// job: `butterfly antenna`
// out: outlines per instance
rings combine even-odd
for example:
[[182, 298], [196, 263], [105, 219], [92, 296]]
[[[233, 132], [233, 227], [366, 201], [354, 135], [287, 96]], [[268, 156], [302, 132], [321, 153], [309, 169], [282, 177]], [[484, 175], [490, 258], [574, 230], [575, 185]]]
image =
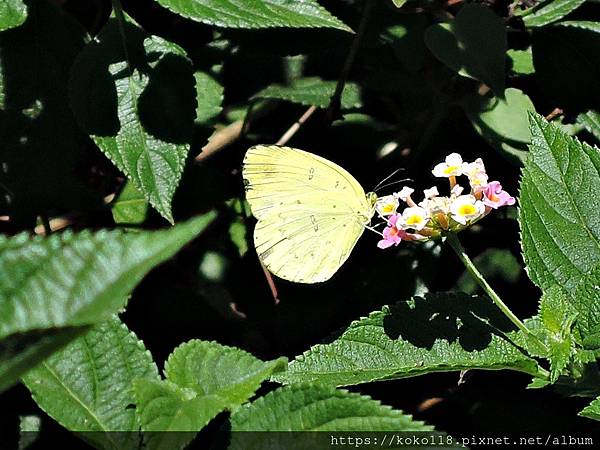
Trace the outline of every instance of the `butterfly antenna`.
[[399, 172], [402, 170], [404, 170], [404, 168], [399, 168], [395, 170], [389, 175], [382, 180], [374, 187], [372, 191], [374, 192], [384, 183], [394, 176]]
[[374, 192], [396, 184], [403, 183], [409, 181], [414, 181], [413, 179], [409, 178], [404, 178], [406, 179], [399, 180], [385, 184], [381, 186], [376, 187], [373, 191]]

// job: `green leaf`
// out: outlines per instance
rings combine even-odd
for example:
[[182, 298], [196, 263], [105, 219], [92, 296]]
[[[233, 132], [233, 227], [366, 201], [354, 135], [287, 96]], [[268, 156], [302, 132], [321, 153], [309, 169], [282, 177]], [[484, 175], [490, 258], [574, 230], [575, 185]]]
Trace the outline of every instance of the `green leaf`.
[[550, 382], [555, 382], [571, 360], [575, 354], [575, 341], [572, 333], [572, 329], [577, 313], [571, 305], [567, 295], [560, 287], [556, 286], [544, 292], [541, 298], [539, 316], [545, 332], [540, 336], [549, 349], [549, 353], [545, 356], [550, 360], [551, 370]]
[[0, 0], [0, 31], [2, 31], [22, 25], [25, 21], [27, 17], [27, 8], [22, 0]]
[[144, 432], [145, 449], [152, 450], [168, 449], [173, 450], [184, 448], [207, 423], [226, 407], [218, 396], [198, 396], [194, 390], [180, 387], [175, 384], [165, 380], [136, 379], [133, 383], [137, 416]]
[[[234, 442], [236, 433], [246, 431], [266, 431], [270, 432], [287, 431], [432, 431], [433, 427], [412, 419], [412, 417], [368, 397], [343, 390], [317, 384], [301, 384], [282, 387], [258, 399], [235, 412], [231, 417], [231, 426]], [[245, 448], [276, 448], [271, 446], [251, 445]], [[228, 448], [244, 448], [239, 446], [241, 440]], [[314, 448], [302, 441], [303, 448]], [[258, 439], [269, 439], [268, 435], [258, 436]], [[290, 448], [286, 446], [277, 448]]]
[[408, 0], [392, 0], [393, 4], [398, 8], [402, 7], [406, 2]]
[[598, 111], [590, 110], [586, 112], [579, 114], [576, 119], [577, 123], [583, 125], [587, 131], [594, 135], [599, 142], [600, 140], [600, 114]]
[[[288, 86], [277, 85], [277, 84], [269, 86], [253, 96], [253, 98], [266, 98], [286, 100], [292, 102], [308, 106], [313, 105], [322, 108], [327, 108], [335, 91], [337, 81], [325, 81], [316, 77], [309, 77], [295, 80]], [[354, 83], [346, 83], [341, 98], [341, 108], [346, 109], [357, 108], [361, 106], [360, 91], [359, 86]]]
[[570, 27], [577, 28], [598, 33], [600, 33], [600, 22], [588, 21], [564, 21], [554, 24], [554, 26], [561, 27]]
[[[76, 170], [88, 137], [78, 128], [69, 106], [67, 91], [68, 70], [84, 44], [85, 31], [79, 23], [47, 1], [27, 0], [29, 17], [22, 26], [0, 33], [0, 142], [2, 165], [0, 187], [0, 209], [10, 216], [11, 222], [16, 229], [33, 228], [37, 216], [55, 208], [61, 211], [77, 210], [83, 212], [101, 206], [101, 197], [89, 189], [76, 174], [84, 171]], [[0, 4], [8, 4], [3, 0]]]
[[144, 196], [135, 186], [131, 181], [128, 181], [116, 199], [111, 205], [111, 210], [115, 223], [120, 224], [142, 224], [146, 218], [148, 209], [148, 203]]
[[160, 214], [173, 224], [171, 202], [181, 177], [192, 137], [196, 105], [195, 94], [195, 82], [191, 64], [183, 50], [175, 44], [158, 37], [147, 34], [133, 22], [110, 19], [96, 38], [90, 42], [80, 54], [71, 69], [70, 90], [71, 105], [81, 125], [105, 154], [133, 183]]
[[498, 149], [523, 160], [526, 156], [525, 145], [531, 142], [531, 135], [528, 124], [528, 114], [536, 110], [529, 97], [520, 90], [515, 88], [507, 88], [504, 93], [504, 99], [491, 96], [482, 97], [475, 92], [463, 100], [463, 107], [469, 119], [478, 133], [493, 146]]
[[583, 4], [586, 0], [549, 0], [537, 6], [526, 12], [522, 20], [526, 27], [541, 27], [550, 24], [559, 20], [576, 9]]
[[523, 253], [530, 278], [544, 291], [555, 285], [562, 286], [569, 293], [573, 293], [582, 280], [591, 273], [600, 262], [600, 223], [597, 219], [600, 208], [600, 199], [596, 194], [600, 189], [600, 154], [598, 150], [567, 135], [554, 125], [545, 121], [541, 116], [532, 114], [530, 120], [532, 139], [529, 157], [522, 171], [519, 217]]
[[447, 66], [461, 75], [481, 81], [489, 86], [499, 96], [504, 93], [505, 77], [506, 29], [500, 18], [490, 9], [480, 5], [468, 4], [461, 9], [453, 21], [448, 24], [435, 24], [429, 27], [425, 34], [425, 42], [434, 55]]
[[182, 387], [192, 389], [200, 396], [214, 396], [220, 399], [228, 409], [233, 409], [249, 399], [264, 380], [269, 378], [272, 374], [285, 369], [287, 360], [282, 358], [266, 362], [261, 361], [245, 351], [232, 347], [224, 346], [217, 343], [197, 340], [191, 340], [175, 349], [168, 359], [165, 365], [165, 375], [168, 380]]
[[532, 374], [536, 373], [536, 363], [520, 351], [496, 330], [511, 330], [511, 324], [499, 312], [487, 297], [473, 297], [463, 294], [442, 293], [413, 298], [410, 302], [401, 302], [354, 322], [333, 343], [316, 345], [290, 363], [287, 372], [275, 375], [272, 379], [284, 383], [314, 381], [329, 385], [350, 385], [378, 380], [403, 378], [435, 372], [475, 369], [511, 369]]
[[595, 399], [579, 413], [579, 415], [585, 417], [596, 420], [600, 421], [600, 397]]
[[232, 222], [229, 228], [229, 235], [231, 242], [235, 245], [238, 250], [240, 258], [244, 256], [248, 250], [247, 235], [247, 227], [245, 223], [241, 219], [237, 219]]
[[[283, 358], [265, 362], [259, 360], [248, 353], [236, 348], [224, 346], [214, 342], [191, 340], [174, 350], [165, 365], [165, 381], [152, 381], [140, 380], [135, 383], [136, 402], [140, 421], [145, 435], [145, 441], [148, 447], [159, 450], [165, 448], [183, 448], [195, 435], [203, 427], [220, 412], [226, 410], [234, 411], [252, 396], [263, 381], [267, 379], [274, 373], [285, 369], [287, 360]], [[173, 431], [186, 432], [170, 435], [158, 431]]]
[[90, 326], [64, 327], [59, 329], [35, 330], [25, 333], [18, 333], [0, 340], [0, 393], [9, 388], [18, 381], [21, 376], [48, 356], [59, 350], [74, 339], [89, 331]]
[[591, 272], [591, 273], [583, 278], [571, 296], [571, 303], [579, 314], [577, 324], [582, 336], [584, 347], [596, 350], [600, 349], [600, 263]]
[[158, 371], [149, 352], [145, 348], [143, 344], [118, 318], [114, 317], [92, 329], [89, 333], [73, 341], [61, 351], [54, 354], [26, 375], [23, 380], [36, 402], [45, 412], [70, 431], [84, 433], [79, 436], [102, 449], [112, 449], [117, 450], [137, 447], [138, 436], [133, 433], [110, 433], [115, 431], [132, 432], [139, 430], [134, 410], [128, 406], [133, 403], [132, 383], [134, 379], [158, 379]]
[[0, 236], [0, 391], [6, 389], [28, 369], [32, 367], [58, 346], [63, 345], [84, 331], [86, 325], [95, 324], [107, 318], [125, 305], [126, 297], [147, 272], [170, 257], [205, 228], [214, 219], [214, 214], [207, 214], [165, 231], [132, 233], [128, 234], [121, 231], [107, 231], [74, 233], [68, 232], [48, 237], [31, 237], [26, 233], [10, 238]]
[[194, 73], [197, 102], [195, 124], [204, 124], [208, 123], [218, 116], [222, 110], [222, 104], [224, 96], [224, 88], [216, 79], [206, 72], [198, 71]]
[[292, 2], [285, 0], [157, 0], [161, 5], [182, 16], [200, 22], [224, 28], [242, 28], [249, 29], [281, 27], [304, 28], [332, 28], [352, 32], [350, 28], [333, 16], [314, 0], [296, 0]]
[[511, 71], [519, 75], [529, 75], [535, 73], [535, 69], [533, 63], [533, 58], [531, 48], [525, 50], [517, 50], [511, 49], [507, 51], [507, 55], [511, 63]]

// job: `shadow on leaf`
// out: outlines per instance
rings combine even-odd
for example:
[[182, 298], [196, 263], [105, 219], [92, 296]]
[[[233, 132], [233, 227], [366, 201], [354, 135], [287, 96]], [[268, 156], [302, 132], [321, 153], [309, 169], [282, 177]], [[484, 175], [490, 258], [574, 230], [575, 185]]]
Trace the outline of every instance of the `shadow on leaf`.
[[436, 294], [423, 297], [414, 297], [411, 302], [401, 302], [390, 306], [390, 312], [384, 319], [383, 324], [385, 333], [392, 339], [402, 339], [417, 347], [431, 349], [436, 340], [445, 340], [449, 343], [458, 342], [465, 351], [483, 350], [490, 344], [493, 334], [499, 334], [513, 330], [512, 323], [499, 312], [494, 304], [486, 297], [472, 297], [465, 294], [448, 294], [442, 295]]

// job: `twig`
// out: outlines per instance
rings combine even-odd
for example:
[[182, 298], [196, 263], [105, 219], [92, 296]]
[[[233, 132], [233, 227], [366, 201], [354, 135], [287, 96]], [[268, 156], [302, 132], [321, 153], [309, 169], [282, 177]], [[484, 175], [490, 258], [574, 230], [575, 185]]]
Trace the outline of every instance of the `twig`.
[[546, 120], [550, 121], [557, 117], [558, 116], [562, 115], [564, 112], [563, 110], [557, 107], [545, 117], [546, 119]]
[[240, 119], [221, 129], [215, 132], [206, 145], [203, 147], [201, 152], [195, 158], [195, 163], [200, 163], [214, 154], [230, 145], [241, 138], [244, 125], [244, 120]]
[[195, 157], [195, 163], [200, 164], [216, 153], [226, 148], [246, 135], [248, 131], [252, 121], [260, 118], [269, 112], [272, 108], [273, 103], [268, 102], [262, 103], [256, 109], [254, 102], [249, 105], [246, 113], [243, 119], [238, 120], [214, 132], [207, 144], [203, 147], [201, 152]]
[[341, 97], [352, 66], [356, 56], [366, 29], [372, 11], [375, 4], [375, 0], [366, 0], [366, 2], [356, 36], [353, 41], [339, 76], [333, 96], [331, 98], [327, 111], [326, 116], [329, 123], [333, 122], [339, 115], [341, 107]]
[[74, 222], [75, 215], [68, 216], [58, 217], [51, 219], [46, 218], [46, 220], [42, 219], [43, 223], [39, 225], [34, 228], [34, 233], [37, 235], [47, 236], [53, 232], [58, 231], [65, 228], [69, 226]]
[[276, 145], [285, 145], [296, 133], [306, 121], [310, 118], [317, 108], [313, 105], [306, 110], [303, 114], [280, 138], [276, 143]]

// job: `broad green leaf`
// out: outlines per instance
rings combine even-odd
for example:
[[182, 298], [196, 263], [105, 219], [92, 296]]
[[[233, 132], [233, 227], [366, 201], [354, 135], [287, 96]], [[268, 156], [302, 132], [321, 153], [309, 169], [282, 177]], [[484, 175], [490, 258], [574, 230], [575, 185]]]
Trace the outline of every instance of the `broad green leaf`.
[[[75, 172], [88, 138], [77, 126], [69, 106], [67, 91], [68, 71], [84, 43], [85, 29], [68, 14], [63, 13], [48, 1], [27, 0], [29, 17], [22, 26], [0, 33], [0, 143], [1, 153], [0, 208], [11, 217], [11, 222], [15, 228], [33, 228], [37, 216], [55, 208], [61, 211], [77, 210], [83, 212], [101, 205], [101, 197], [87, 188]], [[5, 5], [15, 3], [2, 0], [0, 4]]]
[[149, 35], [130, 20], [122, 22], [111, 18], [96, 38], [90, 42], [80, 54], [71, 69], [70, 90], [71, 105], [83, 129], [91, 135], [95, 142], [105, 154], [133, 183], [160, 214], [172, 223], [171, 201], [181, 177], [192, 137], [196, 105], [195, 94], [195, 82], [191, 64], [184, 51], [176, 45], [156, 36]]
[[224, 96], [224, 87], [212, 76], [206, 72], [198, 71], [194, 73], [197, 102], [195, 124], [205, 124], [211, 121], [221, 113], [222, 109], [222, 104]]
[[600, 114], [598, 111], [591, 110], [587, 111], [578, 115], [576, 121], [580, 124], [584, 126], [586, 130], [595, 136], [598, 141], [600, 141]]
[[111, 210], [115, 223], [120, 224], [142, 224], [146, 218], [148, 209], [148, 202], [143, 195], [135, 186], [131, 181], [128, 181], [116, 199], [111, 205]]
[[563, 21], [558, 23], [554, 24], [554, 26], [563, 27], [568, 27], [577, 28], [589, 31], [596, 33], [600, 33], [600, 22], [588, 21]]
[[191, 340], [175, 349], [165, 364], [165, 375], [168, 380], [182, 387], [191, 389], [201, 396], [213, 396], [219, 398], [228, 409], [233, 409], [249, 399], [264, 380], [268, 379], [272, 374], [285, 369], [287, 360], [282, 358], [266, 362], [261, 361], [245, 351], [232, 347], [224, 346], [214, 342]]
[[46, 356], [48, 352], [66, 343], [85, 330], [85, 326], [101, 322], [124, 306], [126, 297], [147, 272], [168, 258], [199, 233], [212, 221], [214, 214], [207, 214], [165, 231], [132, 233], [128, 234], [121, 231], [106, 231], [56, 234], [46, 238], [22, 234], [9, 238], [0, 236], [0, 391], [6, 389], [26, 371]]
[[548, 348], [549, 352], [546, 356], [550, 361], [551, 369], [551, 376], [550, 381], [555, 382], [571, 360], [575, 354], [575, 342], [572, 333], [573, 324], [577, 316], [577, 313], [569, 301], [568, 294], [564, 292], [561, 288], [555, 286], [543, 293], [540, 303], [539, 317], [543, 326], [543, 332], [540, 336]]
[[500, 18], [490, 9], [481, 5], [467, 4], [459, 12], [453, 21], [449, 23], [430, 25], [425, 34], [425, 41], [428, 47], [437, 58], [453, 70], [464, 76], [478, 80], [488, 85], [499, 96], [504, 93], [505, 75], [506, 29]]
[[27, 8], [22, 0], [0, 0], [0, 31], [2, 31], [22, 25], [25, 21], [27, 17]]
[[600, 396], [599, 398], [594, 399], [591, 403], [580, 412], [579, 415], [592, 419], [600, 421]]
[[304, 28], [332, 28], [352, 32], [350, 28], [332, 15], [315, 0], [296, 0], [292, 2], [285, 0], [157, 0], [161, 5], [182, 16], [200, 22], [224, 28], [242, 28], [249, 29], [281, 27]]
[[517, 50], [511, 49], [507, 51], [507, 55], [511, 62], [511, 71], [519, 75], [529, 75], [535, 73], [535, 69], [533, 63], [533, 58], [532, 53], [530, 48], [526, 50]]
[[520, 351], [504, 337], [498, 334], [498, 330], [510, 331], [511, 325], [486, 297], [474, 297], [463, 294], [442, 293], [413, 298], [410, 302], [401, 302], [354, 322], [333, 343], [316, 345], [290, 363], [287, 372], [273, 376], [274, 380], [285, 383], [312, 381], [330, 385], [350, 385], [378, 380], [403, 378], [435, 372], [475, 369], [511, 369], [532, 374], [536, 373], [536, 363]]
[[526, 27], [539, 27], [547, 25], [557, 21], [576, 9], [583, 4], [586, 0], [549, 0], [533, 8], [530, 12], [526, 11], [522, 20]]
[[[325, 81], [316, 77], [310, 77], [295, 80], [288, 86], [276, 85], [272, 85], [255, 94], [253, 98], [268, 98], [285, 100], [309, 106], [313, 105], [321, 108], [325, 108], [329, 105], [331, 98], [334, 94], [337, 82], [335, 81]], [[341, 108], [346, 109], [357, 108], [361, 106], [360, 91], [358, 84], [353, 83], [346, 83], [341, 99]]]
[[583, 278], [571, 296], [571, 303], [578, 312], [578, 316], [577, 325], [582, 335], [584, 347], [596, 350], [600, 350], [600, 263], [591, 272], [591, 273]]
[[132, 384], [134, 379], [158, 379], [158, 370], [145, 346], [118, 318], [115, 317], [95, 327], [88, 333], [72, 342], [62, 350], [54, 354], [28, 373], [23, 379], [37, 404], [49, 415], [67, 429], [74, 432], [84, 432], [80, 436], [102, 449], [136, 449], [139, 438], [135, 433], [111, 433], [116, 431], [134, 432], [139, 430], [134, 410], [128, 406], [134, 402]]
[[71, 341], [89, 330], [89, 325], [79, 327], [65, 327], [58, 329], [51, 329], [40, 331], [33, 330], [27, 333], [17, 333], [6, 338], [0, 340], [0, 393], [9, 388], [25, 373], [54, 352], [59, 350]]
[[[176, 348], [165, 363], [165, 372], [166, 380], [149, 382], [145, 380], [138, 380], [135, 385], [136, 401], [138, 413], [147, 446], [157, 450], [165, 448], [183, 448], [195, 435], [203, 427], [220, 412], [226, 410], [234, 411], [251, 397], [259, 386], [274, 373], [286, 369], [286, 358], [280, 358], [272, 361], [264, 362], [239, 349], [225, 346], [212, 342], [192, 340]], [[184, 432], [169, 436], [159, 431], [173, 431]]]
[[[573, 293], [577, 287], [594, 269], [600, 263], [600, 222], [598, 212], [600, 208], [600, 199], [596, 194], [600, 189], [600, 153], [597, 149], [568, 136], [554, 125], [545, 121], [541, 116], [532, 114], [530, 120], [532, 139], [529, 157], [522, 171], [519, 217], [523, 253], [530, 278], [544, 291], [555, 285], [561, 286], [569, 293]], [[581, 308], [575, 308], [582, 314]]]
[[515, 88], [509, 88], [505, 90], [503, 99], [491, 96], [482, 97], [474, 92], [463, 101], [463, 108], [477, 132], [493, 146], [522, 160], [526, 157], [525, 145], [531, 142], [531, 135], [528, 124], [528, 114], [536, 110], [529, 97], [520, 90]]
[[175, 450], [184, 448], [207, 423], [227, 407], [218, 396], [198, 396], [194, 390], [180, 387], [166, 380], [136, 379], [133, 384], [135, 397], [136, 411], [144, 433], [145, 450], [160, 450], [164, 449]]
[[557, 105], [566, 110], [581, 111], [598, 108], [597, 98], [600, 98], [600, 51], [600, 33], [588, 27], [576, 26], [564, 26], [560, 23], [547, 27], [536, 29], [532, 37], [532, 45], [533, 59], [536, 72], [536, 81], [548, 102]]
[[[433, 431], [433, 427], [415, 420], [410, 416], [363, 395], [317, 384], [299, 384], [282, 387], [260, 398], [236, 411], [231, 417], [232, 442], [229, 449], [292, 448], [323, 448], [316, 445], [325, 433], [315, 433], [306, 437], [295, 435], [286, 435], [273, 432], [306, 431], [405, 431]], [[261, 432], [267, 431], [270, 433], [257, 433], [253, 436], [239, 432]], [[330, 435], [325, 435], [326, 443], [331, 447]], [[311, 443], [303, 439], [317, 439]], [[236, 434], [241, 437], [236, 441]], [[301, 441], [294, 443], [293, 439]], [[281, 445], [284, 441], [288, 445]]]

